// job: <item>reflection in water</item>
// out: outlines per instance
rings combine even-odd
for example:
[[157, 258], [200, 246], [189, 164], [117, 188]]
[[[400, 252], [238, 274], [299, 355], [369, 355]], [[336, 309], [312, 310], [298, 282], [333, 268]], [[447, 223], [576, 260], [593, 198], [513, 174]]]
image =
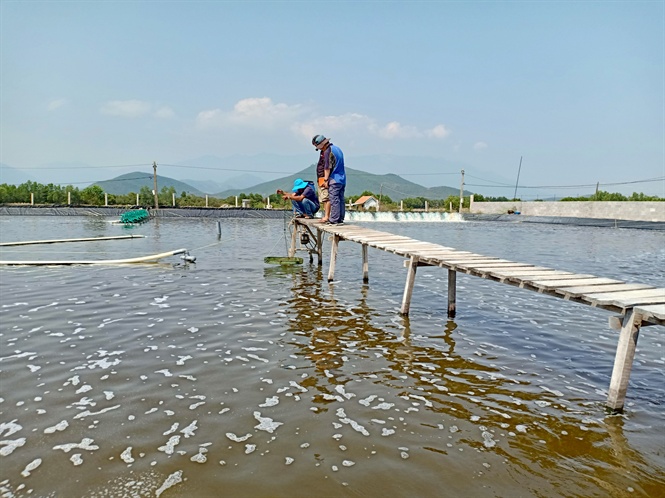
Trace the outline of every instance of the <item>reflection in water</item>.
[[[563, 393], [540, 386], [538, 376], [522, 370], [511, 372], [466, 353], [457, 353], [455, 332], [459, 326], [451, 319], [426, 331], [427, 342], [415, 340], [409, 317], [396, 317], [382, 327], [378, 326], [380, 313], [367, 304], [368, 286], [359, 286], [355, 297], [346, 290], [343, 300], [337, 301], [335, 287], [324, 282], [321, 268], [313, 266], [303, 271], [294, 271], [289, 274], [292, 296], [288, 301], [290, 312], [289, 330], [308, 339], [306, 343], [294, 342], [315, 367], [316, 375], [308, 378], [302, 385], [316, 388], [320, 394], [313, 401], [324, 406], [334, 406], [345, 398], [359, 378], [372, 378], [375, 387], [380, 385], [399, 392], [399, 397], [413, 402], [415, 409], [458, 421], [449, 429], [460, 435], [458, 442], [478, 451], [493, 450], [512, 465], [515, 480], [530, 480], [529, 488], [534, 492], [550, 483], [554, 474], [573, 472], [589, 480], [589, 487], [582, 485], [576, 492], [566, 480], [552, 484], [557, 493], [583, 493], [597, 486], [613, 496], [620, 496], [636, 489], [635, 485], [624, 487], [616, 483], [616, 474], [638, 477], [645, 494], [664, 489], [662, 477], [650, 475], [649, 466], [630, 446], [620, 430], [621, 417], [598, 418], [599, 404], [588, 403], [584, 397], [565, 399]], [[445, 447], [431, 444], [424, 448], [443, 455], [452, 455], [449, 442]], [[479, 357], [490, 358], [491, 344], [478, 345]], [[482, 437], [475, 436], [469, 422], [476, 423]], [[386, 367], [377, 368], [375, 358], [385, 360]], [[422, 422], [424, 426], [439, 428], [443, 425]]]

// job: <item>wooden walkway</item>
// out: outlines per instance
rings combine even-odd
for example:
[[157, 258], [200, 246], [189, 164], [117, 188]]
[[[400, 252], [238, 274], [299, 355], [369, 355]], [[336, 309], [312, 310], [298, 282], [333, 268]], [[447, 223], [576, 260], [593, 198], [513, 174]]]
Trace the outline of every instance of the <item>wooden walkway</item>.
[[[330, 234], [332, 238], [328, 282], [333, 281], [339, 241], [345, 240], [361, 244], [363, 263], [363, 283], [369, 282], [368, 246], [408, 258], [405, 262], [407, 269], [406, 281], [400, 312], [408, 315], [417, 270], [418, 266], [438, 266], [448, 270], [448, 316], [452, 318], [456, 312], [456, 273], [463, 273], [530, 290], [617, 313], [620, 316], [611, 316], [609, 322], [611, 328], [621, 330], [607, 402], [607, 407], [614, 411], [622, 411], [640, 328], [649, 325], [665, 325], [665, 289], [637, 283], [627, 283], [617, 280], [586, 274], [578, 274], [473, 253], [351, 224], [327, 225], [311, 219], [295, 219], [289, 256], [294, 256], [298, 248], [309, 250], [311, 262], [316, 254], [320, 266], [323, 262], [323, 234]], [[315, 244], [303, 245], [303, 233], [312, 238]]]

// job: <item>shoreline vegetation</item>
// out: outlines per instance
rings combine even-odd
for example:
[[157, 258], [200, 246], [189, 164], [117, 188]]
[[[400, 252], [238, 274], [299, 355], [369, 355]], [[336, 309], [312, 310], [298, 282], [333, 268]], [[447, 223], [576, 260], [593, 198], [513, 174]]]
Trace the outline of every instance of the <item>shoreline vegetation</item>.
[[[11, 206], [84, 207], [121, 207], [125, 208], [155, 206], [155, 196], [159, 206], [165, 208], [231, 208], [246, 207], [257, 209], [290, 209], [290, 203], [283, 200], [281, 195], [275, 193], [268, 196], [255, 193], [242, 193], [237, 196], [219, 198], [208, 195], [199, 196], [183, 192], [178, 193], [174, 187], [163, 187], [156, 196], [148, 187], [142, 187], [139, 192], [131, 192], [127, 194], [113, 194], [106, 192], [98, 185], [92, 185], [81, 189], [72, 185], [41, 184], [36, 182], [29, 181], [19, 185], [0, 183], [0, 205]], [[445, 199], [429, 199], [422, 197], [408, 198], [395, 202], [388, 196], [366, 191], [359, 195], [344, 198], [347, 205], [356, 201], [363, 196], [372, 196], [380, 202], [380, 211], [415, 211], [422, 210], [452, 212], [459, 212], [460, 196], [449, 196]], [[629, 196], [618, 193], [599, 191], [593, 195], [584, 197], [565, 197], [555, 202], [582, 201], [596, 202], [611, 201], [645, 202], [652, 201], [665, 201], [665, 198], [635, 192]], [[478, 202], [520, 202], [521, 198], [491, 197], [473, 193], [473, 201]], [[463, 207], [469, 207], [471, 196], [463, 196]]]

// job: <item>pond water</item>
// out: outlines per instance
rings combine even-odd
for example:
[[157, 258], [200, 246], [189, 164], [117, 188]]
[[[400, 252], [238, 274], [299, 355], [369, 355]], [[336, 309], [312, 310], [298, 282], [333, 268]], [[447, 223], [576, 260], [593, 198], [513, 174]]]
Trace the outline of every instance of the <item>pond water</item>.
[[[369, 284], [363, 286], [361, 248], [357, 243], [341, 242], [333, 284], [326, 282], [330, 241], [324, 244], [324, 263], [281, 268], [264, 264], [264, 256], [286, 256], [286, 221], [277, 219], [223, 219], [219, 241], [215, 219], [157, 219], [131, 229], [94, 217], [0, 217], [0, 241], [143, 234], [143, 239], [2, 248], [0, 259], [117, 259], [187, 248], [198, 260], [190, 265], [175, 255], [158, 264], [115, 266], [6, 267], [0, 270], [0, 497], [162, 497], [519, 496], [663, 496], [665, 492], [665, 361], [663, 327], [647, 327], [641, 331], [624, 414], [608, 416], [604, 410], [618, 335], [607, 326], [608, 312], [465, 275], [457, 278], [457, 318], [447, 319], [447, 272], [441, 268], [419, 268], [408, 318], [398, 315], [406, 274], [402, 257], [369, 248]], [[356, 223], [460, 249], [559, 269], [660, 286], [665, 285], [665, 234], [661, 232], [528, 224], [442, 222]]]

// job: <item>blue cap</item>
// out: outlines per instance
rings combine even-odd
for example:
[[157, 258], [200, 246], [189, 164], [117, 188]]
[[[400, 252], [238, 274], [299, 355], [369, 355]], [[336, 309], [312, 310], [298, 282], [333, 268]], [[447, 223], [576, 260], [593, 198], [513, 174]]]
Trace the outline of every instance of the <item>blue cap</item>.
[[294, 181], [293, 192], [294, 190], [294, 192], [298, 190], [303, 189], [306, 187], [307, 187], [308, 183], [299, 178]]

